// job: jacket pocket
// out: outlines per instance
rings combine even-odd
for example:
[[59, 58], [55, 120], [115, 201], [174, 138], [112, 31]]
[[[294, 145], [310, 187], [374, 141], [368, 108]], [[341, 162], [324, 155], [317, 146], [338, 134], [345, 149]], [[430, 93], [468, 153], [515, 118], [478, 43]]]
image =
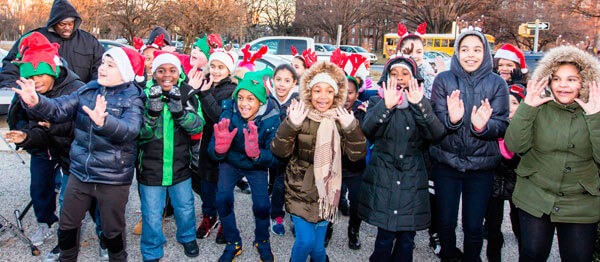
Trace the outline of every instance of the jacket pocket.
[[73, 67], [82, 68], [83, 68], [87, 69], [91, 67], [93, 53], [93, 49], [88, 49], [84, 48], [82, 49], [77, 49], [73, 50], [74, 54], [73, 53], [73, 58], [71, 62]]
[[600, 196], [600, 182], [598, 178], [594, 177], [595, 178], [587, 179], [582, 179], [578, 182], [583, 188], [586, 192], [593, 196]]

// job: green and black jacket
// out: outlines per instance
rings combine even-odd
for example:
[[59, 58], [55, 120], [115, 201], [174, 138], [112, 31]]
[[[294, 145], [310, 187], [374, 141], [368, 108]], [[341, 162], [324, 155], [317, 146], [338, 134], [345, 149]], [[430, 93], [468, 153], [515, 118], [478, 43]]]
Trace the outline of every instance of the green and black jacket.
[[[139, 183], [148, 186], [170, 186], [186, 180], [191, 177], [192, 171], [190, 164], [191, 162], [191, 149], [192, 141], [191, 136], [201, 133], [205, 123], [202, 113], [199, 99], [194, 95], [189, 95], [192, 89], [187, 83], [180, 80], [178, 84], [180, 89], [185, 113], [180, 119], [173, 119], [169, 111], [166, 102], [160, 116], [155, 118], [148, 115], [147, 110], [147, 105], [144, 115], [144, 123], [141, 129], [139, 137], [139, 149], [137, 178]], [[149, 80], [146, 85], [145, 93], [147, 98], [149, 89], [154, 85], [154, 80]]]

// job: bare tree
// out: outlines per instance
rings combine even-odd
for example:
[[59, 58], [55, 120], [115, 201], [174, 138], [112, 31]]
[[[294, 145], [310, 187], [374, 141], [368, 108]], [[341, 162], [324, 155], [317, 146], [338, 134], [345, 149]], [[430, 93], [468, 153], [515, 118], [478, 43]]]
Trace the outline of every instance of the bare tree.
[[137, 37], [146, 33], [156, 24], [158, 15], [164, 15], [165, 11], [170, 9], [164, 5], [165, 1], [163, 0], [105, 0], [103, 13], [107, 14], [106, 19], [110, 19], [114, 23], [120, 25], [122, 32], [130, 43], [132, 43], [133, 37]]
[[273, 33], [282, 35], [286, 35], [291, 32], [295, 8], [295, 1], [289, 0], [273, 0], [271, 1], [267, 1], [267, 7], [264, 13], [266, 25], [270, 28]]

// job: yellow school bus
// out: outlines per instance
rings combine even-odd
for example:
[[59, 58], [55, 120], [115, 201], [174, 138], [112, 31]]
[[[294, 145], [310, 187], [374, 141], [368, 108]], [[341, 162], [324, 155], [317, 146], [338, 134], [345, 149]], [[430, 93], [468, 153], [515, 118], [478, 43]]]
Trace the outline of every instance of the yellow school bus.
[[[454, 50], [455, 34], [426, 34], [422, 37], [424, 42], [425, 51], [437, 51], [444, 52], [453, 56]], [[383, 54], [384, 58], [389, 58], [389, 55], [396, 54], [398, 42], [400, 38], [396, 33], [389, 33], [384, 36]], [[485, 34], [486, 37], [490, 45], [490, 50], [495, 51], [495, 37]]]

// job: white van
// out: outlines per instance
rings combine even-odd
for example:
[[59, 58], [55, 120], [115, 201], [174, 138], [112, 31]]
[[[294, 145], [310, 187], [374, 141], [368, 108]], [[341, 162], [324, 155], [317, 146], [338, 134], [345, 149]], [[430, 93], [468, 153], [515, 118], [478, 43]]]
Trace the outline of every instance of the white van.
[[[282, 58], [291, 62], [293, 58], [291, 54], [291, 46], [294, 46], [299, 54], [302, 54], [303, 51], [309, 48], [314, 51], [315, 49], [315, 44], [314, 39], [307, 37], [285, 36], [271, 36], [260, 38], [243, 45], [239, 48], [243, 49], [247, 44], [250, 45], [250, 51], [254, 52], [258, 51], [261, 47], [266, 45], [269, 48], [267, 54], [276, 55]], [[317, 57], [318, 61], [330, 58], [327, 56], [319, 56], [317, 53]], [[241, 55], [241, 49], [239, 52]]]

